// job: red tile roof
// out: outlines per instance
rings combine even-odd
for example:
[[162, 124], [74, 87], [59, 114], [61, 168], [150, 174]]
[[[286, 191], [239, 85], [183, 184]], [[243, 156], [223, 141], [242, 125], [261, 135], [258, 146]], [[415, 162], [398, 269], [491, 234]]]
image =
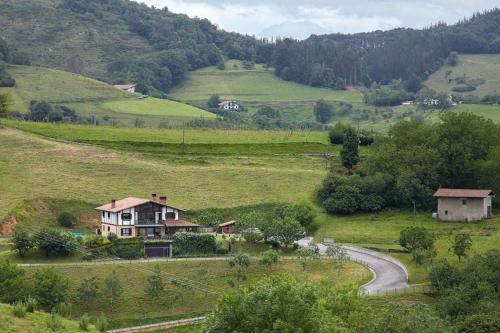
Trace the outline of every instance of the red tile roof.
[[199, 225], [183, 220], [166, 219], [165, 226], [168, 227], [199, 227]]
[[446, 197], [469, 198], [485, 198], [489, 196], [494, 196], [493, 190], [487, 189], [455, 189], [441, 188], [436, 191], [434, 195], [436, 197]]
[[141, 205], [146, 203], [151, 202], [167, 207], [176, 209], [180, 211], [184, 211], [183, 209], [173, 206], [168, 203], [163, 203], [159, 201], [153, 201], [149, 199], [138, 198], [134, 197], [130, 197], [120, 200], [116, 200], [115, 207], [112, 207], [112, 203], [110, 203], [97, 207], [96, 210], [106, 211], [113, 212], [118, 212], [123, 210]]
[[224, 223], [219, 224], [219, 227], [223, 227], [233, 225], [237, 222], [235, 220], [231, 220], [233, 221], [229, 221]]

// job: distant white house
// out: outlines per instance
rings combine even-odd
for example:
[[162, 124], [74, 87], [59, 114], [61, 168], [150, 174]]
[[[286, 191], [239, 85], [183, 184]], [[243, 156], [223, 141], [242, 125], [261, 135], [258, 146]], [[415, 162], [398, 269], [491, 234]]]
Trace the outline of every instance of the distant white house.
[[240, 104], [234, 101], [224, 101], [218, 104], [218, 106], [219, 110], [230, 111], [239, 111], [241, 108]]
[[136, 84], [124, 84], [122, 85], [114, 85], [114, 87], [123, 91], [129, 92], [130, 93], [134, 93], [136, 88]]

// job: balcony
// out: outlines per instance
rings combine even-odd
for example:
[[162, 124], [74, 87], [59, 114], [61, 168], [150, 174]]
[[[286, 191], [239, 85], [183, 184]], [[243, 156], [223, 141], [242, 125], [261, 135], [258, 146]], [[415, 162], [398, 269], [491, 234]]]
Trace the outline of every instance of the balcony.
[[139, 218], [139, 219], [135, 221], [135, 225], [138, 226], [157, 226], [164, 225], [164, 221], [160, 220], [150, 219]]

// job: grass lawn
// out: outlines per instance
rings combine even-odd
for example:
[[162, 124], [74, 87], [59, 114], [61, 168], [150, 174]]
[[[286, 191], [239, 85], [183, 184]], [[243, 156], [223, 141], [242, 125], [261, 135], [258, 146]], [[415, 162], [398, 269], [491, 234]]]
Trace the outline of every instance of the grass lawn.
[[[470, 95], [483, 96], [489, 94], [493, 94], [500, 91], [500, 82], [499, 78], [500, 72], [500, 55], [496, 54], [484, 54], [466, 55], [464, 54], [459, 56], [457, 65], [453, 67], [446, 65], [431, 75], [425, 83], [425, 85], [435, 90], [450, 93], [457, 84], [453, 81], [449, 83], [449, 79], [453, 79], [460, 78], [465, 76], [466, 80], [477, 79], [481, 79], [486, 80], [484, 84], [479, 85], [475, 91], [463, 93], [465, 95]], [[447, 71], [452, 71], [449, 77], [445, 76]]]
[[112, 101], [101, 104], [105, 107], [115, 112], [122, 113], [128, 113], [138, 115], [150, 115], [171, 117], [170, 116], [176, 117], [207, 118], [212, 119], [217, 118], [215, 114], [206, 111], [189, 105], [169, 100], [154, 98], [150, 97], [143, 99], [135, 99], [131, 100], [129, 99]]
[[[492, 249], [498, 249], [500, 238], [500, 217], [480, 222], [471, 223], [453, 222], [443, 222], [430, 217], [430, 213], [419, 213], [414, 221], [411, 211], [392, 210], [374, 214], [358, 214], [351, 216], [330, 216], [323, 214], [318, 217], [319, 227], [315, 235], [315, 240], [320, 241], [324, 238], [333, 238], [338, 242], [368, 247], [389, 248], [398, 248], [399, 234], [402, 229], [409, 226], [418, 226], [425, 227], [437, 236], [435, 245], [438, 254], [436, 259], [445, 258], [454, 263], [458, 263], [458, 259], [449, 251], [454, 233], [461, 232], [471, 232], [473, 245], [468, 255], [480, 254]], [[410, 283], [420, 283], [426, 280], [428, 267], [415, 265], [411, 260], [411, 255], [403, 253], [389, 253], [399, 259], [410, 268]], [[493, 233], [489, 236], [482, 236], [481, 233], [489, 230]]]
[[[243, 286], [254, 280], [270, 274], [279, 274], [283, 272], [287, 272], [299, 278], [309, 278], [314, 281], [326, 280], [338, 284], [354, 283], [361, 284], [369, 280], [372, 276], [366, 269], [355, 263], [347, 263], [340, 271], [328, 260], [320, 260], [309, 262], [305, 272], [297, 260], [282, 260], [273, 268], [269, 270], [252, 261], [245, 281], [238, 281], [235, 269], [231, 268], [227, 261], [184, 261], [160, 262], [165, 291], [162, 297], [156, 300], [152, 300], [145, 294], [144, 290], [147, 277], [151, 274], [153, 263], [141, 263], [114, 265], [76, 266], [55, 266], [58, 271], [71, 280], [71, 301], [75, 315], [87, 312], [92, 316], [98, 316], [102, 310], [116, 327], [125, 327], [155, 322], [198, 316], [212, 309], [217, 300], [218, 296], [234, 284], [236, 288]], [[125, 288], [121, 299], [111, 306], [102, 296], [95, 304], [89, 306], [81, 303], [76, 296], [76, 290], [84, 278], [91, 276], [97, 276], [101, 283], [112, 270], [116, 271]], [[184, 287], [174, 284], [180, 276], [190, 285]], [[30, 267], [29, 272], [33, 272], [40, 268]]]
[[171, 199], [172, 203], [188, 209], [198, 209], [212, 207], [232, 207], [271, 202], [291, 202], [310, 199], [314, 191], [326, 174], [324, 159], [313, 156], [190, 156], [168, 155], [151, 158], [132, 152], [113, 151], [89, 145], [84, 145], [48, 140], [32, 134], [8, 128], [0, 128], [0, 220], [26, 199], [48, 198], [83, 201], [91, 204], [108, 202], [112, 198], [120, 198], [129, 196], [148, 197], [154, 192], [167, 194]]
[[[47, 325], [47, 320], [49, 317], [48, 313], [36, 311], [33, 313], [26, 313], [25, 318], [18, 318], [12, 314], [12, 306], [5, 304], [0, 304], [0, 331], [4, 333], [38, 332], [49, 332], [50, 330]], [[79, 332], [98, 332], [92, 324], [87, 331], [80, 331], [78, 322], [62, 318], [60, 319], [63, 326], [62, 331], [70, 333]]]

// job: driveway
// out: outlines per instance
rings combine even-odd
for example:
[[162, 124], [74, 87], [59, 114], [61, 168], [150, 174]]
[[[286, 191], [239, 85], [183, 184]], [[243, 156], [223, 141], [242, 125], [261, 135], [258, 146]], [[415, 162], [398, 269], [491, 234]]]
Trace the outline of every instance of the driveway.
[[[351, 260], [358, 262], [369, 268], [374, 274], [374, 278], [362, 287], [364, 292], [367, 294], [375, 294], [404, 289], [409, 287], [407, 270], [403, 264], [397, 260], [393, 258], [374, 251], [351, 246], [342, 246]], [[298, 241], [299, 246], [308, 246], [312, 241], [312, 237], [306, 237]], [[325, 253], [327, 247], [322, 244], [317, 244], [321, 254]]]

